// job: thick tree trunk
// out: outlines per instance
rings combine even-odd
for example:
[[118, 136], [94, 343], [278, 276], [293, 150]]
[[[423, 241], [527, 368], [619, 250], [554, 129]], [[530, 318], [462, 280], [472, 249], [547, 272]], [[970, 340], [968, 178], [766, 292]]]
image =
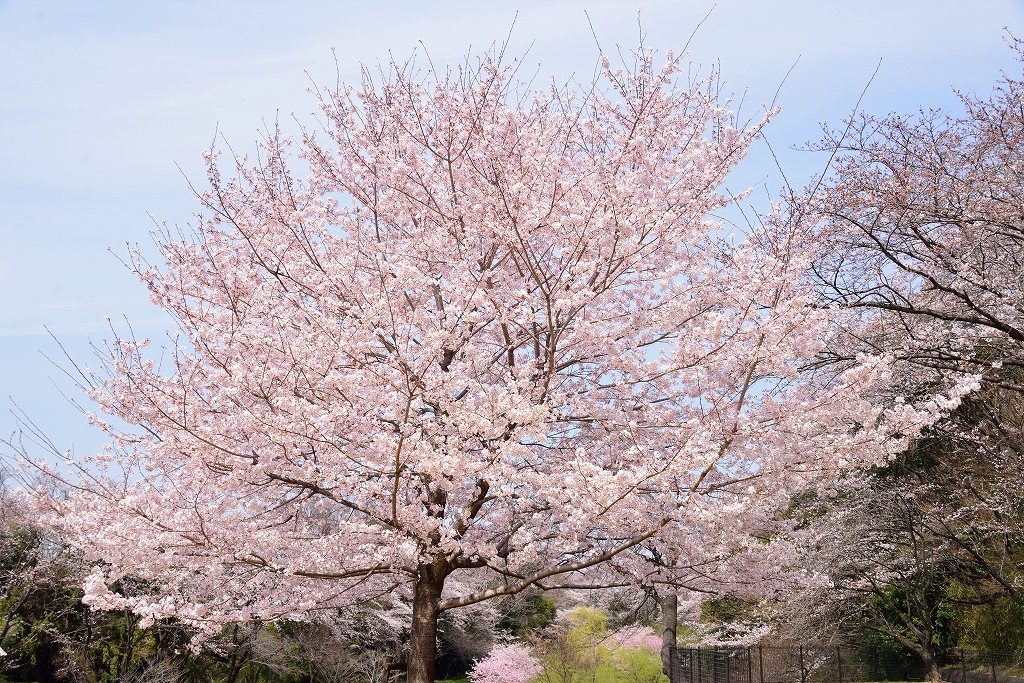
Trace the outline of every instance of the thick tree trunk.
[[406, 683], [434, 683], [435, 678], [437, 622], [440, 613], [438, 607], [447, 572], [447, 567], [443, 557], [439, 557], [431, 564], [420, 565], [417, 580], [414, 587], [409, 657], [406, 678]]
[[941, 676], [941, 671], [935, 654], [931, 647], [922, 647], [919, 651], [926, 669], [926, 675], [928, 680], [932, 683], [940, 683], [942, 679]]
[[670, 648], [676, 646], [677, 640], [677, 597], [674, 592], [661, 596], [660, 605], [662, 620], [662, 635], [661, 658], [664, 674], [669, 677], [671, 663], [670, 654]]

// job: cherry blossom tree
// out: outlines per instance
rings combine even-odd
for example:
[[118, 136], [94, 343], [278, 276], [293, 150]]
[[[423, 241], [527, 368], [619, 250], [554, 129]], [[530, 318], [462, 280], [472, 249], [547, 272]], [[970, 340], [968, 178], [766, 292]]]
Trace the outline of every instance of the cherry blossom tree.
[[541, 666], [526, 645], [515, 643], [503, 643], [495, 646], [486, 657], [476, 662], [469, 675], [470, 680], [474, 683], [526, 683], [537, 676], [541, 671]]
[[[1024, 363], [1024, 176], [1020, 161], [1024, 146], [1024, 82], [1003, 76], [987, 98], [962, 95], [962, 115], [931, 109], [912, 115], [858, 116], [837, 129], [827, 129], [818, 147], [836, 155], [833, 174], [795, 199], [791, 218], [816, 223], [814, 231], [823, 247], [810, 272], [824, 303], [866, 311], [866, 323], [850, 327], [850, 334], [821, 357], [824, 362], [840, 364], [882, 349], [900, 359], [902, 385], [894, 387], [897, 394], [972, 374], [993, 391], [1021, 393], [1020, 369]], [[975, 430], [973, 442], [987, 452], [1009, 449], [1021, 453], [1017, 430], [997, 436], [999, 416], [974, 413], [965, 424], [944, 423], [962, 437]], [[1022, 44], [1013, 40], [1012, 47], [1024, 62]]]
[[932, 533], [923, 499], [929, 497], [925, 487], [908, 486], [906, 481], [858, 475], [847, 480], [834, 500], [816, 501], [818, 509], [802, 510], [811, 520], [799, 536], [804, 548], [801, 562], [792, 567], [806, 578], [801, 587], [789, 596], [780, 616], [780, 636], [801, 638], [810, 631], [823, 641], [868, 632], [878, 633], [920, 655], [930, 681], [941, 681], [938, 654], [948, 643], [943, 642], [943, 621], [949, 621], [951, 606], [949, 584], [971, 576], [974, 568], [963, 564], [944, 539]]
[[[1024, 422], [1021, 410], [1024, 387], [1024, 178], [1020, 160], [1024, 151], [1024, 81], [1003, 75], [987, 96], [963, 95], [961, 113], [924, 109], [913, 115], [859, 116], [826, 133], [819, 147], [835, 154], [835, 172], [821, 184], [810, 188], [796, 199], [789, 218], [812, 223], [821, 253], [812, 261], [811, 276], [823, 303], [866, 312], [818, 358], [819, 366], [844, 367], [862, 354], [884, 350], [895, 359], [890, 396], [904, 396], [959, 382], [967, 373], [976, 376], [980, 389], [930, 429], [911, 454], [924, 464], [911, 469], [904, 481], [906, 499], [927, 498], [920, 508], [927, 531], [988, 584], [980, 590], [989, 595], [1020, 595], [1014, 579], [1024, 545], [1019, 521], [1024, 485]], [[1011, 39], [1012, 50], [1024, 62], [1024, 45]]]
[[[621, 69], [603, 61], [593, 82], [534, 90], [496, 52], [443, 73], [400, 63], [355, 87], [323, 92], [321, 124], [295, 141], [271, 131], [255, 161], [210, 153], [202, 213], [188, 231], [165, 227], [156, 234], [162, 267], [133, 252], [136, 273], [178, 326], [159, 358], [131, 335], [114, 339], [101, 367], [82, 376], [101, 412], [91, 419], [113, 439], [105, 453], [43, 468], [69, 492], [39, 499], [51, 522], [77, 537], [96, 566], [86, 582], [86, 602], [98, 608], [131, 609], [149, 621], [173, 617], [211, 632], [230, 622], [302, 618], [344, 605], [406, 599], [411, 605], [408, 681], [432, 682], [439, 614], [531, 588], [574, 588], [673, 581], [684, 572], [710, 573], [713, 560], [754, 544], [749, 530], [764, 520], [763, 505], [849, 464], [881, 461], [945, 408], [941, 400], [878, 406], [865, 397], [889, 372], [885, 356], [862, 356], [828, 381], [805, 380], [797, 369], [818, 354], [843, 312], [818, 308], [804, 278], [812, 251], [805, 236], [775, 225], [733, 237], [707, 216], [728, 202], [716, 191], [768, 118], [740, 125], [717, 94], [717, 79], [689, 80], [678, 56], [657, 67], [653, 53], [642, 50]], [[123, 596], [114, 587], [129, 574], [152, 588], [146, 595]]]

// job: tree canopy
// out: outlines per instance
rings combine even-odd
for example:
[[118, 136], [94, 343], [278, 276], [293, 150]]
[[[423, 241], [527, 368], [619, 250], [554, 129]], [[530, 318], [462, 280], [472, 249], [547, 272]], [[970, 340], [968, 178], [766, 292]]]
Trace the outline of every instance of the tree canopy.
[[[210, 151], [202, 212], [189, 230], [166, 227], [156, 234], [162, 266], [134, 252], [134, 270], [178, 326], [158, 363], [145, 339], [117, 338], [102, 368], [86, 375], [87, 390], [104, 415], [92, 419], [112, 436], [112, 450], [47, 470], [69, 493], [40, 500], [52, 523], [80, 542], [95, 565], [85, 584], [88, 605], [134, 611], [148, 622], [173, 617], [212, 632], [226, 623], [294, 618], [391, 594], [412, 600], [409, 681], [432, 681], [438, 616], [444, 611], [524, 590], [684, 582], [743, 570], [727, 560], [769, 524], [771, 506], [839, 468], [883, 462], [974, 385], [961, 381], [942, 395], [879, 399], [892, 363], [886, 354], [859, 355], [834, 374], [801, 373], [838, 333], [848, 309], [820, 306], [805, 275], [819, 249], [814, 232], [797, 223], [770, 221], [744, 235], [729, 235], [709, 215], [729, 202], [717, 190], [769, 118], [741, 125], [718, 95], [715, 76], [685, 83], [680, 58], [639, 50], [633, 63], [614, 69], [605, 58], [592, 83], [534, 89], [495, 53], [443, 73], [398, 63], [358, 86], [321, 93], [321, 123], [294, 140], [269, 132], [255, 161]], [[126, 596], [116, 582], [132, 574], [147, 588]]]

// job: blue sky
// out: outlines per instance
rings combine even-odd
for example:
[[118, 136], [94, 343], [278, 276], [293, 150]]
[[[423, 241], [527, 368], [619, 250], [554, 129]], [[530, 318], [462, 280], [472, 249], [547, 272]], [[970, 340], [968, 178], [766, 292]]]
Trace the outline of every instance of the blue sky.
[[[336, 2], [224, 1], [127, 2], [0, 0], [0, 435], [15, 429], [10, 411], [15, 401], [61, 446], [92, 452], [103, 443], [60, 392], [76, 397], [71, 383], [43, 355], [59, 360], [62, 351], [43, 329], [48, 326], [78, 363], [90, 365], [89, 342], [109, 337], [103, 317], [130, 321], [138, 333], [159, 338], [169, 324], [118, 260], [136, 242], [149, 254], [151, 219], [184, 224], [197, 207], [184, 178], [202, 181], [201, 155], [218, 128], [237, 151], [251, 150], [264, 120], [308, 119], [316, 104], [306, 87], [335, 82], [335, 52], [342, 81], [357, 81], [359, 64], [406, 57], [423, 42], [435, 63], [451, 62], [512, 32], [512, 51], [560, 78], [591, 72], [598, 54], [585, 10], [605, 51], [636, 46], [638, 10], [648, 46], [679, 51], [703, 17], [712, 12], [689, 46], [695, 65], [720, 64], [728, 92], [747, 93], [745, 108], [771, 99], [789, 68], [800, 59], [778, 96], [782, 111], [766, 132], [791, 182], [802, 184], [825, 162], [820, 156], [788, 148], [817, 137], [820, 122], [836, 123], [850, 111], [879, 61], [882, 65], [861, 106], [869, 112], [912, 112], [920, 106], [956, 107], [954, 89], [985, 94], [1002, 71], [1019, 76], [1022, 68], [1004, 42], [1004, 26], [1024, 37], [1024, 0], [711, 1]], [[776, 190], [782, 181], [762, 144], [728, 183], [733, 191], [755, 184]], [[763, 189], [750, 201], [763, 206], [767, 195]]]

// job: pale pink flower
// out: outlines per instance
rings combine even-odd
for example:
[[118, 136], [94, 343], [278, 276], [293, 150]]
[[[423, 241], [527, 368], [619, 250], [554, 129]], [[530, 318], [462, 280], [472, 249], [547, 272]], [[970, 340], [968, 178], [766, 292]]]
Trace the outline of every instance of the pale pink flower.
[[542, 668], [537, 659], [533, 657], [529, 648], [521, 644], [515, 643], [497, 644], [486, 657], [476, 662], [469, 674], [470, 680], [474, 683], [527, 683], [541, 672]]

